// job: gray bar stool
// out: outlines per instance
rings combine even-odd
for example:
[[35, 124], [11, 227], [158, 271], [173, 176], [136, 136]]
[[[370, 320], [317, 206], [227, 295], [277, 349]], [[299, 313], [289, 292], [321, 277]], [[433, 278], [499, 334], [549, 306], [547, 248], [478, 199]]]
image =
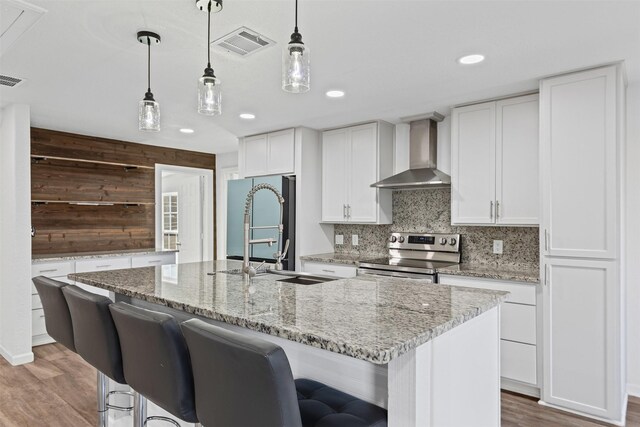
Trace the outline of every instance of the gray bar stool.
[[85, 361], [97, 369], [98, 401], [98, 426], [106, 426], [108, 422], [108, 410], [132, 411], [133, 406], [121, 406], [110, 403], [110, 396], [121, 394], [127, 395], [135, 398], [134, 393], [121, 391], [109, 391], [108, 383], [109, 378], [121, 384], [126, 384], [122, 364], [122, 357], [118, 335], [109, 308], [113, 301], [107, 297], [88, 292], [74, 285], [62, 287], [62, 291], [68, 306], [72, 321], [76, 351]]
[[142, 427], [150, 420], [161, 420], [180, 426], [175, 420], [165, 417], [146, 417], [146, 399], [150, 400], [163, 409], [185, 422], [198, 423], [195, 407], [193, 378], [189, 353], [179, 326], [173, 316], [133, 306], [119, 301], [109, 307], [119, 335], [123, 359], [124, 375], [127, 382], [140, 396], [135, 405], [134, 414], [134, 426]]
[[196, 410], [198, 418], [206, 426], [279, 427], [387, 427], [387, 411], [379, 407], [315, 381], [304, 379], [294, 380], [286, 354], [282, 348], [268, 341], [243, 335], [209, 324], [197, 319], [193, 319], [182, 323], [182, 329], [189, 348], [194, 375], [196, 395]]
[[61, 290], [69, 284], [42, 276], [37, 276], [32, 279], [40, 298], [45, 318], [46, 333], [59, 343], [63, 345], [73, 352], [77, 352], [75, 347], [72, 321], [67, 303]]

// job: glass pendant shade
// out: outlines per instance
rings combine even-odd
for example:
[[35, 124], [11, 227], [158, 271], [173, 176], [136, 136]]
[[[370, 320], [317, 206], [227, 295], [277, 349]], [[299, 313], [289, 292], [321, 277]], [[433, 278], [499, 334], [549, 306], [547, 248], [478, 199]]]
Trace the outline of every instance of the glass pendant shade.
[[159, 103], [154, 100], [145, 99], [139, 102], [139, 131], [160, 131], [160, 110]]
[[198, 80], [198, 113], [205, 115], [219, 115], [222, 113], [221, 108], [222, 95], [221, 88], [221, 81], [214, 76], [204, 75]]
[[307, 92], [310, 88], [310, 53], [308, 48], [302, 43], [289, 43], [285, 48], [283, 52], [282, 65], [282, 89], [291, 93], [302, 93]]

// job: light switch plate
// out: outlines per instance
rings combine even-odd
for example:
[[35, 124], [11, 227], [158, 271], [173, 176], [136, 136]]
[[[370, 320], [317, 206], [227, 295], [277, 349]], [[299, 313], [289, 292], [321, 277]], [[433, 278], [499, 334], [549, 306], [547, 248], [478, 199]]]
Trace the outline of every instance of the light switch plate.
[[493, 240], [493, 253], [496, 254], [502, 254], [503, 252], [503, 241], [501, 240]]
[[339, 235], [335, 235], [335, 244], [340, 245], [344, 244], [344, 239], [342, 234], [337, 234]]
[[352, 237], [352, 246], [358, 246], [358, 236], [357, 234], [353, 234]]

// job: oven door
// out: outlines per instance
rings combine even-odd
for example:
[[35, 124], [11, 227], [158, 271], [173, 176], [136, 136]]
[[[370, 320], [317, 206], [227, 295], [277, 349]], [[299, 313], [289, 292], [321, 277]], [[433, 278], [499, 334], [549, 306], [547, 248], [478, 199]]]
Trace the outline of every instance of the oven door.
[[371, 269], [365, 268], [357, 268], [357, 276], [376, 276], [391, 277], [413, 279], [417, 279], [426, 280], [430, 283], [436, 283], [435, 275], [429, 274], [423, 274], [415, 273], [384, 270]]

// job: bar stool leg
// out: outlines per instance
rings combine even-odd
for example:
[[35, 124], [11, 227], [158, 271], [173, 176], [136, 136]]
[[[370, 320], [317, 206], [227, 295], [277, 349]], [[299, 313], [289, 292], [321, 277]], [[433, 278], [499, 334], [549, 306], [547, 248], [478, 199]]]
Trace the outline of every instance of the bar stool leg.
[[98, 427], [107, 427], [108, 423], [108, 414], [107, 407], [106, 398], [108, 394], [108, 379], [105, 374], [97, 370], [97, 396], [98, 418]]
[[144, 427], [147, 419], [147, 402], [146, 398], [139, 393], [135, 392], [134, 395], [134, 412], [133, 427]]

